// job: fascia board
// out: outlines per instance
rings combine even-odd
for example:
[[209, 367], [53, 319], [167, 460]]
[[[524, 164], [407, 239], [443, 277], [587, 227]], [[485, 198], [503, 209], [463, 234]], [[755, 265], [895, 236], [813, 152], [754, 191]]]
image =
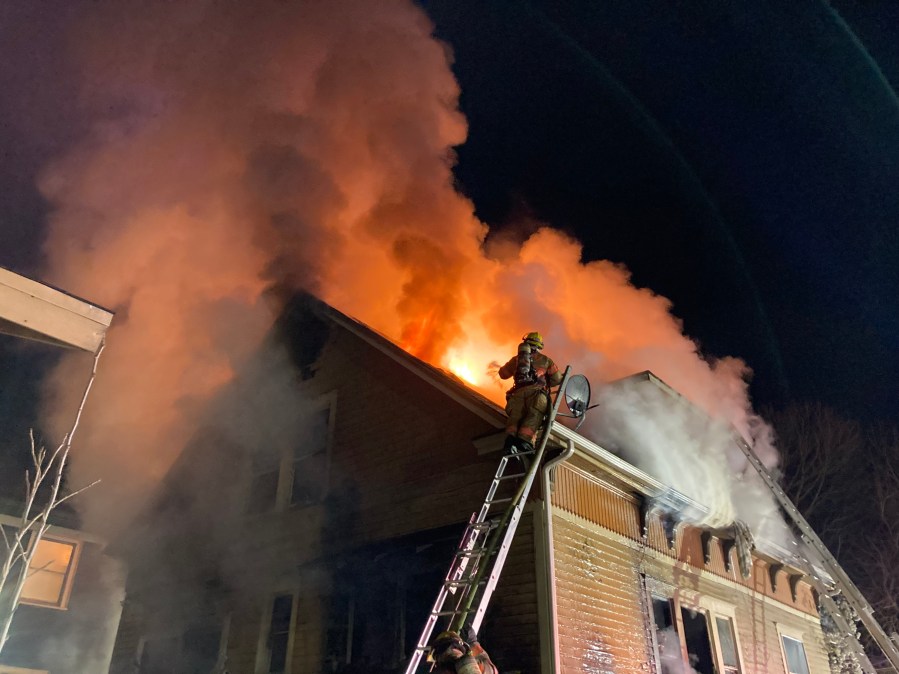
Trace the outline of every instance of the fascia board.
[[32, 280], [0, 267], [0, 332], [14, 336], [95, 352], [99, 347], [112, 320], [114, 313], [44, 284]]
[[501, 409], [472, 389], [460, 384], [457, 391], [449, 382], [447, 376], [420, 362], [416, 357], [397, 346], [389, 339], [381, 335], [365, 324], [344, 315], [330, 307], [326, 307], [329, 318], [396, 362], [487, 422], [499, 428], [505, 425], [505, 414]]

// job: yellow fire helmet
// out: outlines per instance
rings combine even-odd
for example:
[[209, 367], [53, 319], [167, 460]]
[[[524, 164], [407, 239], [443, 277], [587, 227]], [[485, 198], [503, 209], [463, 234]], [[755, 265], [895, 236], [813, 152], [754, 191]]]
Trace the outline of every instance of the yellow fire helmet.
[[544, 342], [540, 333], [535, 331], [529, 333], [523, 337], [523, 341], [527, 342], [530, 346], [538, 350], [542, 350], [544, 346]]

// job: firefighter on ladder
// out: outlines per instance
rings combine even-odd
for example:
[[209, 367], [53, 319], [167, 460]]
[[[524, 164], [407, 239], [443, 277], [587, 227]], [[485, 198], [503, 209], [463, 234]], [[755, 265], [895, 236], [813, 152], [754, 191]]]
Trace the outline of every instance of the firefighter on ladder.
[[542, 336], [537, 332], [530, 332], [522, 338], [517, 354], [498, 370], [498, 374], [501, 379], [513, 378], [514, 385], [506, 394], [507, 434], [504, 451], [533, 451], [537, 432], [549, 407], [549, 390], [561, 383], [563, 375], [552, 360], [541, 352], [544, 346]]
[[478, 637], [472, 626], [465, 624], [460, 633], [453, 631], [445, 631], [438, 635], [433, 642], [427, 659], [434, 664], [431, 674], [498, 674], [498, 670], [478, 641]]

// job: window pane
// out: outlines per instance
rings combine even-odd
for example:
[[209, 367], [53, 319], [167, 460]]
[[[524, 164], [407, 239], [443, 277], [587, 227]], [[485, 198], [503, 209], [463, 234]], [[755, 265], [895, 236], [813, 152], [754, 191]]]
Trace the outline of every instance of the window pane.
[[75, 544], [43, 539], [37, 545], [23, 588], [21, 597], [23, 601], [30, 601], [57, 606], [61, 606], [66, 576], [74, 554]]
[[74, 544], [59, 542], [46, 539], [42, 539], [39, 543], [31, 562], [30, 569], [35, 570], [44, 570], [56, 573], [60, 573], [64, 574], [67, 570], [74, 551]]
[[287, 661], [293, 600], [293, 595], [277, 595], [273, 602], [269, 639], [270, 649], [270, 664], [268, 670], [269, 674], [279, 674], [285, 670]]
[[323, 453], [318, 454], [293, 463], [293, 469], [294, 473], [291, 494], [291, 504], [308, 504], [320, 501], [324, 493], [327, 456]]
[[185, 631], [182, 637], [181, 654], [176, 674], [208, 674], [213, 671], [218, 659], [221, 636], [221, 631], [218, 627], [208, 626], [194, 626]]
[[738, 664], [736, 643], [731, 619], [722, 617], [716, 617], [717, 628], [724, 666], [730, 668], [737, 668]]
[[330, 406], [313, 414], [305, 420], [301, 441], [294, 448], [294, 458], [298, 459], [326, 451], [327, 445], [330, 416]]
[[782, 636], [782, 642], [787, 663], [790, 674], [809, 674], [806, 656], [802, 642], [786, 636]]
[[248, 513], [260, 513], [269, 511], [273, 509], [276, 502], [279, 472], [276, 470], [272, 472], [255, 475], [252, 479], [247, 509]]

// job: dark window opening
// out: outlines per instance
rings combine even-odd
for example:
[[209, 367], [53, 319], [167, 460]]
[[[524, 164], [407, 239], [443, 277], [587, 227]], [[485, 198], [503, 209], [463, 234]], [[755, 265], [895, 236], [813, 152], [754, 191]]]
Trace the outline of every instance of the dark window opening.
[[179, 647], [177, 636], [169, 638], [146, 640], [143, 645], [139, 666], [140, 674], [174, 674], [177, 663]]
[[704, 612], [681, 607], [681, 616], [683, 624], [685, 642], [690, 666], [699, 674], [716, 674], [712, 653], [707, 617]]
[[189, 627], [180, 635], [154, 639], [144, 641], [139, 664], [139, 673], [144, 674], [207, 674], [213, 670], [218, 661], [221, 633], [218, 627], [206, 625]]
[[658, 651], [658, 656], [661, 674], [674, 674], [683, 670], [680, 642], [674, 626], [672, 606], [671, 600], [667, 598], [652, 597], [652, 614]]
[[252, 454], [251, 463], [251, 480], [246, 511], [251, 514], [256, 514], [271, 511], [276, 506], [280, 467], [280, 457], [277, 452], [266, 450]]
[[291, 505], [302, 505], [320, 502], [324, 495], [327, 478], [327, 452], [331, 411], [330, 406], [311, 415], [306, 423], [302, 440], [293, 451], [293, 477], [290, 501]]
[[269, 647], [270, 653], [269, 666], [266, 671], [270, 674], [282, 674], [286, 669], [293, 603], [293, 596], [289, 594], [275, 596], [273, 601], [269, 634]]

